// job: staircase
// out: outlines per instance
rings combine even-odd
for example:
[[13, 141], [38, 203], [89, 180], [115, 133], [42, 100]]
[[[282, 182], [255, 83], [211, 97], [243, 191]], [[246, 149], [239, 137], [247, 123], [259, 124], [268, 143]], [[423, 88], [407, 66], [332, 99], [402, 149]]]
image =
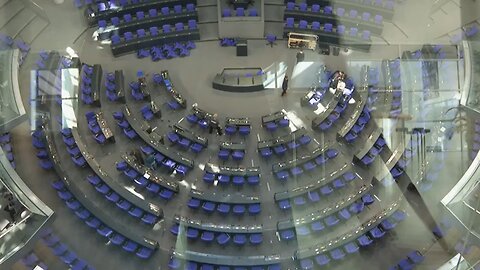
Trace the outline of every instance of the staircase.
[[49, 21], [46, 15], [41, 8], [34, 4], [29, 0], [0, 0], [0, 32], [9, 35], [15, 39], [20, 39], [24, 41], [28, 44], [31, 44], [40, 33], [49, 25]]

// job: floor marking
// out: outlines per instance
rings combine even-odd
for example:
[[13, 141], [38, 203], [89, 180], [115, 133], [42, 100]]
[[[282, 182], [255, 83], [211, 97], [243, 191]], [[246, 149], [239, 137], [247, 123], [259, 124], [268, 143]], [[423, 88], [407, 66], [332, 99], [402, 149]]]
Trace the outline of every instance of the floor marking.
[[382, 201], [376, 196], [378, 195], [374, 195], [375, 198], [380, 202]]
[[267, 188], [269, 192], [270, 190], [270, 186], [268, 182], [267, 183]]

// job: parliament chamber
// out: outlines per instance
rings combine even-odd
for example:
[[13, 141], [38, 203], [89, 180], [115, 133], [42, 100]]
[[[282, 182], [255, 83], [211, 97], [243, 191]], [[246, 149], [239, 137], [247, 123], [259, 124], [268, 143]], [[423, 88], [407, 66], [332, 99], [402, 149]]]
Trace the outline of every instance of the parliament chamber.
[[480, 59], [480, 3], [468, 0], [5, 0], [0, 0], [0, 195], [0, 269], [26, 270], [145, 269], [195, 270], [366, 269], [480, 269], [480, 154], [480, 108], [476, 59]]

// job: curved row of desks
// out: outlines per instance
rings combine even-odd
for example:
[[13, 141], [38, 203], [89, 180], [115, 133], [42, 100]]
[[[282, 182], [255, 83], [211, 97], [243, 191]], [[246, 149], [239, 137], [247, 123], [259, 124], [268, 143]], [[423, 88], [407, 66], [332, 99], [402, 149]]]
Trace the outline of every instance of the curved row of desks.
[[93, 155], [88, 152], [87, 147], [83, 142], [76, 128], [72, 128], [72, 134], [74, 138], [75, 142], [90, 168], [114, 191], [122, 197], [143, 210], [160, 218], [163, 217], [163, 210], [156, 204], [151, 200], [147, 198], [142, 199], [137, 196], [129, 191], [123, 186], [118, 182], [109, 176], [107, 172], [103, 169]]
[[174, 215], [174, 221], [180, 224], [197, 229], [215, 232], [230, 233], [262, 233], [263, 227], [262, 225], [251, 225], [245, 226], [237, 225], [217, 224], [190, 219], [183, 216]]
[[157, 26], [162, 26], [166, 24], [174, 25], [179, 22], [187, 22], [190, 20], [198, 20], [198, 16], [196, 11], [189, 12], [178, 13], [173, 13], [166, 15], [160, 15], [156, 17], [141, 19], [143, 20], [136, 20], [128, 22], [122, 22], [114, 27], [100, 28], [98, 32], [99, 39], [102, 40], [110, 39], [113, 34], [116, 34], [120, 36], [127, 32], [134, 32], [138, 29], [143, 29], [147, 30], [151, 27]]
[[272, 169], [273, 173], [276, 173], [280, 171], [287, 170], [291, 169], [297, 166], [300, 166], [310, 161], [314, 161], [318, 156], [323, 154], [324, 153], [328, 150], [332, 148], [333, 144], [327, 144], [313, 150], [311, 153], [293, 159], [288, 161], [282, 162], [277, 163], [272, 165]]
[[174, 257], [179, 259], [201, 263], [217, 265], [234, 266], [258, 266], [280, 264], [283, 260], [280, 255], [258, 256], [231, 256], [214, 254], [197, 252], [188, 250], [182, 251], [175, 250], [172, 255]]
[[364, 73], [363, 80], [360, 88], [356, 88], [357, 97], [355, 98], [356, 102], [353, 113], [349, 117], [347, 121], [343, 126], [338, 132], [338, 136], [342, 138], [345, 137], [357, 121], [365, 106], [368, 98], [368, 89], [369, 85], [368, 76], [368, 70], [365, 66], [361, 68], [365, 70], [361, 73]]
[[259, 176], [260, 174], [260, 167], [237, 167], [219, 166], [212, 163], [207, 163], [205, 166], [204, 170], [207, 172], [217, 174], [233, 176]]
[[377, 127], [363, 142], [363, 147], [354, 155], [359, 159], [360, 159], [366, 155], [368, 153], [382, 133], [383, 132], [381, 128]]
[[[392, 20], [394, 13], [393, 9], [389, 9], [383, 6], [370, 5], [364, 4], [358, 1], [350, 0], [336, 0], [335, 3], [336, 5], [347, 8], [354, 9], [360, 12], [369, 12], [379, 14], [383, 16], [387, 20]], [[332, 4], [330, 0], [307, 0], [306, 3], [310, 6], [314, 4], [319, 4], [323, 6], [331, 5]], [[288, 0], [284, 2], [291, 1]]]
[[[287, 199], [293, 198], [297, 196], [303, 195], [310, 191], [315, 190], [333, 181], [333, 180], [347, 172], [352, 172], [352, 168], [353, 168], [351, 164], [345, 163], [339, 168], [328, 175], [318, 180], [307, 185], [303, 186], [296, 187], [290, 190], [275, 193], [274, 198], [276, 202]], [[361, 178], [358, 174], [357, 177]]]
[[76, 180], [71, 180], [67, 173], [63, 168], [54, 140], [52, 131], [48, 124], [43, 125], [45, 145], [47, 146], [47, 151], [52, 162], [55, 170], [68, 189], [83, 206], [105, 224], [113, 230], [129, 239], [149, 248], [154, 249], [158, 248], [158, 242], [145, 236], [140, 236], [123, 224], [116, 221], [116, 219], [107, 214], [95, 204], [93, 200], [86, 196], [84, 192], [75, 184]]
[[322, 209], [312, 212], [297, 218], [288, 220], [278, 221], [277, 226], [278, 230], [283, 230], [292, 228], [319, 220], [320, 220], [347, 207], [353, 203], [367, 193], [371, 189], [371, 185], [364, 185], [354, 193], [342, 199], [343, 200], [336, 201]]
[[175, 192], [179, 192], [179, 186], [177, 182], [171, 181], [162, 177], [159, 176], [153, 171], [147, 167], [137, 162], [134, 157], [127, 154], [122, 154], [122, 158], [129, 166], [133, 168], [148, 180], [153, 182], [163, 187], [173, 191]]
[[385, 218], [389, 216], [395, 212], [399, 207], [399, 201], [396, 201], [386, 208], [380, 213], [376, 215], [368, 221], [356, 228], [345, 234], [323, 243], [310, 247], [297, 250], [294, 256], [296, 260], [300, 259], [307, 258], [318, 255], [333, 249], [344, 244], [355, 240], [362, 235], [367, 232], [372, 228], [376, 226]]
[[[312, 128], [315, 129], [330, 115], [338, 104], [343, 95], [343, 91], [335, 91], [335, 93], [333, 93], [333, 97], [329, 99], [328, 103], [326, 105], [322, 105], [324, 106], [324, 111], [322, 111], [320, 115], [316, 117], [312, 120]], [[327, 92], [331, 94], [328, 89]]]
[[114, 16], [121, 17], [126, 14], [133, 13], [140, 11], [147, 12], [151, 9], [159, 9], [165, 6], [172, 8], [176, 5], [185, 5], [189, 3], [194, 3], [197, 1], [191, 0], [155, 0], [153, 1], [149, 1], [136, 4], [131, 4], [123, 7], [119, 7], [115, 9], [109, 9], [102, 11], [98, 11], [91, 14], [92, 8], [96, 6], [96, 3], [91, 4], [85, 11], [85, 15], [90, 25], [94, 25], [100, 20], [109, 20]]
[[128, 106], [129, 105], [125, 105], [123, 112], [128, 122], [135, 131], [142, 139], [144, 141], [158, 152], [172, 160], [185, 166], [191, 169], [194, 165], [194, 161], [188, 158], [181, 155], [175, 150], [171, 149], [160, 143], [161, 140], [163, 139], [161, 135], [152, 130], [151, 126], [143, 120], [137, 119], [132, 113]]
[[288, 134], [274, 138], [266, 140], [258, 141], [257, 148], [260, 149], [270, 147], [274, 147], [282, 144], [286, 144], [305, 135], [307, 135], [307, 132], [305, 128], [300, 128]]
[[217, 203], [241, 204], [257, 204], [261, 202], [258, 197], [241, 195], [239, 194], [227, 194], [212, 192], [214, 193], [208, 193], [195, 189], [190, 189], [190, 197], [198, 199], [205, 201], [209, 201]]
[[373, 22], [369, 21], [365, 21], [358, 19], [353, 19], [347, 16], [341, 17], [334, 14], [328, 14], [316, 12], [313, 12], [309, 10], [305, 11], [297, 10], [285, 10], [284, 19], [290, 17], [297, 21], [300, 20], [305, 20], [309, 22], [316, 21], [320, 22], [320, 24], [330, 23], [333, 25], [341, 24], [347, 27], [358, 27], [360, 24], [363, 30], [369, 30], [372, 34], [381, 35], [383, 28], [383, 24], [377, 24]]

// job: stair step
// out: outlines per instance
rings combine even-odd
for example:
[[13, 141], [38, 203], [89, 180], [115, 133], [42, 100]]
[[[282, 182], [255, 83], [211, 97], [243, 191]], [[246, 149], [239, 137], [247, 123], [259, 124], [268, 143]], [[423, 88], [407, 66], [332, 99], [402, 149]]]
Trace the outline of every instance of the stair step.
[[23, 9], [24, 9], [24, 6], [22, 2], [17, 0], [12, 0], [7, 3], [0, 8], [0, 15], [1, 13], [0, 20], [0, 28], [2, 28]]
[[2, 28], [0, 30], [1, 32], [9, 35], [13, 38], [16, 38], [21, 31], [30, 23], [33, 21], [36, 16], [36, 15], [32, 10], [28, 9], [23, 9], [12, 19]]
[[49, 25], [49, 23], [37, 15], [24, 29], [20, 32], [19, 37], [23, 40], [28, 44], [31, 44], [36, 37]]

